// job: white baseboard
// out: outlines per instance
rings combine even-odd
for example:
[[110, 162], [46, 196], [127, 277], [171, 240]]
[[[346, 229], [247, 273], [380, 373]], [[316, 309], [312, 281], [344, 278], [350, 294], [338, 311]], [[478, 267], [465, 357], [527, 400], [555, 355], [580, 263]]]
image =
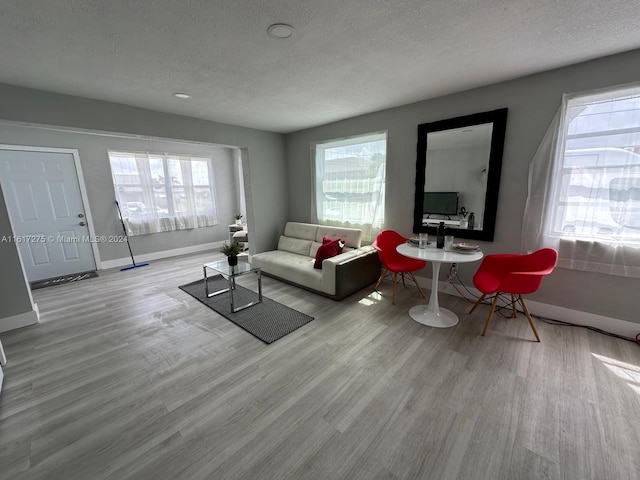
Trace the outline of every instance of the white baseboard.
[[12, 330], [39, 323], [39, 316], [37, 308], [37, 305], [34, 304], [35, 309], [31, 311], [8, 317], [0, 318], [0, 333]]
[[563, 307], [527, 300], [526, 303], [532, 314], [549, 319], [558, 320], [574, 324], [594, 327], [607, 332], [612, 333], [630, 338], [635, 338], [640, 332], [640, 324], [623, 320], [582, 311], [574, 310]]
[[[136, 263], [143, 263], [155, 260], [194, 253], [210, 250], [213, 251], [217, 251], [225, 241], [219, 241], [175, 249], [156, 252], [146, 254], [136, 255], [135, 258]], [[131, 265], [131, 257], [124, 257], [112, 260], [101, 261], [98, 269], [102, 270]]]
[[[555, 320], [560, 321], [597, 328], [603, 331], [623, 336], [630, 338], [634, 338], [640, 331], [640, 323], [636, 323], [611, 317], [571, 309], [564, 307], [533, 301], [535, 300], [527, 300], [526, 302], [531, 314], [551, 320]], [[462, 297], [462, 295], [446, 281], [439, 281], [439, 292], [442, 293]], [[431, 280], [423, 277], [417, 277], [419, 283], [423, 288], [431, 289]], [[482, 294], [476, 289], [469, 286], [465, 287], [477, 297]], [[459, 285], [458, 288], [464, 288]]]

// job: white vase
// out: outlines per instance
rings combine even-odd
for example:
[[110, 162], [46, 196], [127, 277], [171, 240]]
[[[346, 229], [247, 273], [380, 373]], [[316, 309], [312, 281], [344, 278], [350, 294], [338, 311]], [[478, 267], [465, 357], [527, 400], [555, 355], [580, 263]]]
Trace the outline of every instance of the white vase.
[[238, 219], [236, 220], [235, 221], [236, 225], [242, 225], [242, 219]]

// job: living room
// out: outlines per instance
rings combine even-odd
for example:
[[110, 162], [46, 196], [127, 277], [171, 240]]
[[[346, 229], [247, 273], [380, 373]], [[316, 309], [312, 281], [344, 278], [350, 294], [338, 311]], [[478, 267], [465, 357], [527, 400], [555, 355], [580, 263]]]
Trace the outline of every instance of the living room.
[[[96, 235], [120, 235], [121, 227], [113, 207], [113, 185], [104, 153], [105, 145], [81, 139], [98, 134], [119, 136], [121, 142], [156, 142], [150, 149], [164, 148], [157, 145], [184, 145], [194, 153], [204, 150], [228, 149], [227, 165], [240, 161], [243, 167], [247, 221], [252, 253], [274, 249], [286, 221], [312, 222], [312, 177], [309, 149], [313, 142], [387, 130], [387, 154], [385, 227], [411, 236], [413, 227], [417, 126], [424, 123], [507, 107], [508, 114], [494, 242], [480, 242], [484, 253], [521, 252], [521, 235], [527, 192], [529, 165], [560, 105], [563, 94], [589, 91], [636, 82], [640, 75], [640, 50], [636, 49], [555, 68], [462, 91], [369, 111], [306, 128], [284, 129], [284, 133], [191, 117], [186, 110], [180, 114], [127, 105], [122, 101], [105, 101], [21, 86], [17, 81], [0, 85], [1, 122], [0, 127], [0, 144], [82, 149], [80, 159]], [[609, 332], [632, 337], [640, 330], [634, 299], [640, 286], [640, 279], [558, 268], [544, 282], [536, 294], [531, 296], [534, 306], [532, 313], [554, 319], [595, 326]], [[37, 313], [15, 249], [4, 243], [0, 251], [3, 266], [2, 285], [0, 289], [0, 326], [16, 328], [37, 321]], [[226, 224], [231, 222], [239, 203], [231, 202], [222, 210], [227, 216], [215, 227], [135, 237], [132, 241], [139, 253], [163, 258], [163, 252], [192, 247], [194, 252], [203, 245], [214, 251], [210, 244], [228, 239]], [[323, 310], [338, 316], [341, 309], [361, 316], [363, 295], [337, 303], [275, 282], [268, 283], [282, 301], [296, 302], [319, 309], [313, 313], [318, 321]], [[368, 300], [381, 311], [370, 315], [386, 315], [400, 323], [406, 316], [406, 307], [417, 302], [415, 292], [404, 291], [401, 311], [392, 314], [387, 295]], [[128, 256], [124, 245], [100, 245], [98, 265], [114, 266]], [[628, 422], [638, 404], [637, 353], [634, 363], [630, 361], [628, 387], [633, 394], [626, 397]], [[1, 394], [0, 428], [9, 429], [5, 420], [22, 407], [6, 404], [6, 392]], [[418, 331], [414, 325], [410, 334], [433, 346], [444, 340], [442, 331], [429, 338], [430, 328]], [[515, 342], [503, 356], [509, 361], [536, 347]], [[460, 280], [469, 287], [477, 265], [465, 264], [459, 267]], [[11, 461], [11, 472], [30, 479], [22, 451], [19, 462]], [[336, 344], [345, 347], [334, 334], [320, 344], [304, 343], [305, 348], [333, 348]], [[6, 208], [0, 210], [0, 236], [12, 236]], [[254, 356], [259, 348], [248, 339], [225, 345], [225, 349], [250, 348]], [[462, 422], [457, 428], [459, 438], [468, 443], [474, 424]], [[338, 430], [348, 431], [355, 419], [346, 414], [339, 415]], [[370, 457], [375, 453], [367, 451], [359, 475], [366, 478], [367, 467], [376, 464]], [[203, 435], [195, 424], [190, 424], [190, 448]], [[564, 478], [599, 478], [585, 467], [582, 477], [574, 470]], [[393, 460], [387, 458], [387, 464], [397, 467], [396, 478], [412, 478]], [[366, 338], [367, 326], [362, 317], [352, 327]], [[637, 453], [624, 451], [620, 457], [640, 465]], [[535, 451], [539, 455], [559, 464], [558, 453]], [[624, 343], [611, 343], [610, 348], [632, 356]], [[48, 458], [49, 445], [39, 444], [42, 453], [32, 463]], [[188, 280], [186, 272], [174, 273], [168, 263], [162, 263], [167, 273]], [[553, 342], [554, 330], [547, 327], [541, 343]], [[578, 452], [584, 461], [589, 450], [583, 445], [567, 451]], [[430, 269], [418, 273], [425, 286], [429, 287]], [[335, 432], [327, 430], [319, 432], [320, 440], [334, 439]], [[468, 307], [453, 297], [448, 301], [462, 312]], [[561, 362], [573, 354], [559, 350], [555, 361]], [[637, 445], [637, 434], [626, 432], [629, 445]], [[301, 346], [288, 339], [287, 347], [300, 354]], [[513, 395], [518, 395], [523, 385], [512, 379]], [[203, 449], [195, 455], [206, 472]], [[593, 404], [586, 402], [579, 407], [586, 416]], [[465, 364], [454, 354], [446, 358], [454, 364]], [[465, 472], [460, 478], [474, 478], [468, 463]], [[136, 282], [123, 278], [122, 283], [133, 290]], [[162, 363], [160, 352], [154, 351], [148, 356]], [[66, 305], [57, 305], [55, 318], [63, 319], [58, 310], [64, 311]], [[472, 336], [455, 339], [458, 348]], [[477, 332], [477, 325], [470, 329], [464, 326], [460, 333]], [[79, 283], [77, 288], [86, 296], [92, 293]], [[174, 388], [198, 389], [184, 382]], [[384, 342], [375, 342], [375, 348], [384, 351]], [[521, 374], [523, 364], [516, 364], [512, 369]], [[200, 323], [208, 311], [195, 314]], [[503, 472], [492, 478], [514, 478]], [[358, 449], [350, 445], [349, 454], [358, 455]], [[304, 434], [288, 440], [304, 442]], [[142, 273], [144, 281], [153, 282], [152, 276]], [[28, 384], [18, 384], [26, 396]], [[336, 446], [329, 453], [340, 459]], [[17, 346], [23, 340], [17, 337], [10, 345]], [[491, 411], [490, 418], [497, 421], [499, 414]], [[378, 452], [390, 446], [381, 441]], [[626, 472], [627, 478], [632, 478], [637, 469]], [[324, 478], [317, 470], [317, 475], [299, 478]], [[192, 276], [199, 274], [198, 266], [193, 266]], [[412, 354], [415, 346], [409, 341], [407, 347]], [[106, 277], [118, 282], [115, 272]], [[578, 344], [587, 338], [576, 334]], [[67, 332], [72, 337], [73, 326], [69, 324]], [[453, 472], [442, 465], [440, 472]], [[23, 329], [40, 329], [44, 324]], [[361, 411], [352, 399], [354, 411]], [[172, 399], [175, 408], [181, 401]], [[459, 393], [456, 386], [448, 392]], [[46, 305], [55, 305], [51, 297]], [[437, 421], [429, 425], [437, 430]], [[343, 436], [337, 443], [349, 441]], [[615, 425], [620, 425], [617, 411]], [[200, 344], [199, 349], [213, 348]], [[379, 363], [389, 361], [376, 357]], [[232, 196], [238, 195], [234, 185]], [[574, 423], [570, 429], [580, 430]], [[496, 472], [484, 464], [488, 472]], [[523, 470], [528, 463], [522, 459]], [[545, 434], [535, 431], [532, 436]], [[390, 340], [399, 341], [391, 334]]]
[[[589, 90], [632, 82], [637, 75], [636, 61], [640, 53], [633, 51], [461, 93], [369, 114], [319, 127], [285, 135], [217, 124], [196, 119], [6, 85], [0, 89], [6, 121], [0, 128], [3, 144], [61, 147], [69, 145], [64, 136], [72, 134], [18, 125], [14, 122], [107, 132], [124, 132], [130, 136], [177, 139], [188, 142], [202, 142], [214, 145], [237, 145], [246, 152], [250, 179], [259, 178], [260, 182], [252, 181], [247, 191], [249, 228], [257, 232], [253, 246], [258, 252], [273, 249], [286, 220], [310, 221], [310, 162], [291, 160], [308, 157], [309, 143], [319, 139], [335, 138], [388, 129], [387, 216], [386, 227], [411, 235], [412, 231], [416, 133], [418, 124], [508, 106], [509, 115], [500, 189], [495, 240], [482, 246], [487, 253], [520, 251], [522, 219], [526, 199], [528, 166], [558, 107], [563, 93]], [[638, 323], [634, 305], [630, 301], [638, 287], [637, 279], [564, 270], [558, 271], [544, 283], [535, 298], [537, 302], [610, 318], [614, 324], [618, 321]], [[109, 166], [82, 157], [83, 170], [88, 183], [89, 205], [94, 212], [97, 235], [119, 235], [121, 231], [113, 205], [113, 192], [104, 181]], [[202, 244], [202, 235], [195, 231], [182, 232], [181, 238], [168, 242], [175, 248]], [[172, 249], [155, 239], [147, 241], [140, 237], [135, 239], [141, 254]], [[122, 246], [101, 245], [103, 261], [126, 258], [127, 252]], [[209, 237], [208, 241], [223, 241], [228, 234], [223, 227]], [[469, 282], [475, 266], [462, 266], [461, 277]], [[13, 315], [31, 311], [31, 306], [22, 305]], [[622, 323], [616, 333], [631, 333]], [[7, 299], [16, 300], [14, 293], [7, 293]], [[227, 223], [233, 222], [230, 209]]]

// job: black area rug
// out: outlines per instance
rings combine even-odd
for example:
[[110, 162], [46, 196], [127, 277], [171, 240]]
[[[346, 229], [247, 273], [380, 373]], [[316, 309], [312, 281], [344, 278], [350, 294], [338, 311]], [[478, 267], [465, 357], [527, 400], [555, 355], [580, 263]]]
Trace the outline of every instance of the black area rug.
[[31, 290], [43, 288], [51, 286], [64, 284], [78, 281], [90, 278], [98, 277], [98, 274], [94, 271], [90, 272], [86, 272], [47, 279], [38, 281], [30, 282], [30, 286]]
[[[205, 296], [204, 280], [199, 280], [188, 284], [180, 286], [179, 288], [264, 342], [269, 344], [281, 338], [313, 320], [314, 318], [293, 309], [268, 298], [263, 295], [263, 301], [254, 305], [231, 314], [229, 291], [209, 298]], [[234, 294], [234, 302], [237, 307], [257, 300], [258, 293], [237, 285]], [[209, 291], [214, 292], [228, 287], [228, 281], [219, 275], [208, 278]]]

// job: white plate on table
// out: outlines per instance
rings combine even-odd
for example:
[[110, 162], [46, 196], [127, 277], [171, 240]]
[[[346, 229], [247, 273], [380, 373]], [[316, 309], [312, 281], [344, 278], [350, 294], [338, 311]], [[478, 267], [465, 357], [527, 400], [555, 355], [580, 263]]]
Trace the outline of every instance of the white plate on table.
[[[417, 238], [409, 238], [407, 242], [410, 245], [415, 246], [419, 246], [419, 239]], [[428, 240], [427, 245], [431, 245], [431, 241], [429, 241]]]
[[479, 245], [466, 243], [457, 243], [459, 244], [454, 244], [452, 250], [461, 253], [472, 253], [480, 251], [480, 249]]

